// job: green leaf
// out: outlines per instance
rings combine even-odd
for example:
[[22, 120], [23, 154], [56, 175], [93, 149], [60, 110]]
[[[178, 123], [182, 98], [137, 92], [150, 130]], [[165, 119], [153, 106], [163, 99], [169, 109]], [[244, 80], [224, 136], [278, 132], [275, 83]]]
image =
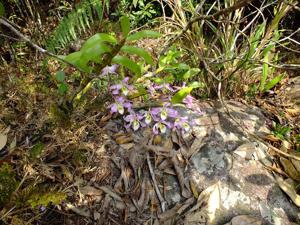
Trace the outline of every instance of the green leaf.
[[262, 75], [259, 88], [260, 92], [264, 92], [263, 91], [265, 87], [265, 85], [268, 75], [268, 69], [269, 67], [267, 63], [268, 62], [268, 58], [269, 54], [267, 53], [266, 52], [264, 59], [263, 67], [262, 71]]
[[138, 0], [133, 0], [133, 5], [135, 9], [137, 6]]
[[200, 72], [200, 69], [196, 68], [192, 68], [190, 69], [185, 73], [184, 73], [182, 78], [184, 79], [182, 80], [187, 80], [191, 78]]
[[0, 16], [4, 16], [5, 12], [5, 10], [4, 6], [2, 2], [0, 2]]
[[262, 24], [258, 25], [256, 30], [254, 34], [255, 35], [251, 35], [249, 40], [250, 44], [249, 57], [250, 59], [253, 56], [258, 45], [261, 38], [265, 31], [266, 24], [264, 21]]
[[75, 52], [70, 54], [63, 58], [66, 60], [66, 61], [70, 63], [75, 65], [80, 59], [82, 54], [82, 52], [78, 51], [80, 52]]
[[141, 70], [140, 66], [133, 61], [128, 58], [124, 56], [120, 56], [119, 55], [115, 56], [112, 60], [112, 64], [113, 63], [119, 64], [127, 68], [137, 75], [140, 76], [141, 74]]
[[148, 52], [143, 49], [138, 47], [125, 45], [120, 49], [123, 51], [131, 54], [135, 54], [141, 57], [145, 60], [146, 63], [153, 65], [153, 61], [152, 58]]
[[264, 91], [267, 91], [271, 89], [275, 86], [281, 81], [285, 74], [283, 73], [275, 77], [271, 80], [268, 82], [267, 83], [265, 86]]
[[56, 74], [56, 80], [59, 82], [63, 82], [65, 78], [65, 74], [64, 71], [58, 71]]
[[108, 52], [111, 52], [111, 48], [105, 44], [103, 43], [96, 43], [96, 44], [88, 48], [85, 48], [81, 50], [82, 54], [82, 57], [87, 61], [93, 61], [99, 63], [101, 62], [101, 55]]
[[128, 17], [126, 16], [122, 16], [120, 20], [121, 29], [124, 37], [126, 38], [128, 35], [130, 31], [130, 21]]
[[128, 41], [134, 41], [139, 40], [145, 38], [157, 38], [161, 37], [161, 34], [157, 32], [150, 30], [145, 30], [137, 32], [136, 33], [129, 36], [127, 38]]
[[65, 57], [60, 57], [63, 58], [68, 62], [82, 70], [88, 73], [89, 72], [92, 70], [87, 66], [88, 61], [89, 60], [85, 58], [81, 51], [77, 52], [75, 52], [70, 54]]
[[58, 86], [58, 90], [59, 94], [64, 95], [67, 93], [68, 89], [68, 87], [66, 83], [60, 83]]
[[189, 87], [192, 87], [193, 89], [198, 88], [202, 87], [201, 88], [205, 87], [205, 85], [204, 84], [200, 82], [195, 81], [193, 82], [190, 84], [189, 83]]
[[44, 148], [44, 144], [40, 142], [39, 142], [33, 146], [30, 150], [30, 157], [35, 159], [39, 157], [41, 154]]
[[193, 90], [193, 87], [185, 87], [180, 90], [172, 97], [171, 102], [174, 104], [178, 103], [182, 103], [183, 99]]
[[83, 51], [88, 48], [92, 48], [97, 44], [101, 43], [102, 42], [108, 42], [114, 44], [118, 43], [117, 42], [117, 39], [111, 35], [104, 33], [97, 33], [88, 39], [83, 45], [81, 49], [81, 51]]

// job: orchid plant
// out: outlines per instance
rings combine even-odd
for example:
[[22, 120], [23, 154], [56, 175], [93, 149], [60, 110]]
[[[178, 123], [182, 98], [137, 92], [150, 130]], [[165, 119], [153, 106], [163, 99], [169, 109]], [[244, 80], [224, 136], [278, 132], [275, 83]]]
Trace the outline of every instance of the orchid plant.
[[[171, 103], [175, 93], [182, 88], [177, 88], [167, 83], [161, 84], [157, 84], [150, 79], [146, 83], [148, 84], [143, 86], [147, 91], [147, 95], [150, 96], [150, 100], [156, 96], [160, 96], [161, 106], [148, 107], [147, 109], [136, 109], [132, 100], [130, 100], [130, 95], [134, 93], [138, 92], [137, 87], [139, 84], [133, 85], [129, 83], [131, 78], [126, 77], [115, 84], [111, 85], [109, 89], [113, 97], [114, 101], [109, 107], [111, 113], [116, 115], [118, 114], [122, 116], [124, 120], [126, 129], [133, 129], [131, 130], [136, 131], [143, 127], [152, 127], [153, 133], [156, 134], [165, 133], [169, 130], [179, 130], [184, 133], [190, 131], [193, 121], [189, 121], [187, 117], [181, 117], [175, 107], [176, 104]], [[195, 102], [195, 99], [189, 94], [183, 98], [182, 103], [183, 106], [201, 114], [201, 111]], [[107, 71], [107, 67], [103, 70]]]

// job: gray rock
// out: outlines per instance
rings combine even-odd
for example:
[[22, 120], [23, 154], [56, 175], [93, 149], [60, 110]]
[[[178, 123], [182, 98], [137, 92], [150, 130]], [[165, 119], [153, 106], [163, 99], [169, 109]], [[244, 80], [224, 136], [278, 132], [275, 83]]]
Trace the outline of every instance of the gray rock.
[[[273, 177], [263, 166], [262, 161], [268, 161], [270, 164], [270, 158], [265, 154], [266, 146], [253, 140], [250, 142], [241, 129], [224, 111], [218, 102], [214, 103], [203, 103], [202, 107], [205, 114], [197, 119], [197, 124], [193, 128], [193, 133], [195, 139], [187, 155], [189, 159], [189, 163], [185, 171], [185, 175], [186, 183], [192, 182], [195, 186], [199, 194], [205, 190], [210, 194], [206, 198], [206, 204], [198, 209], [186, 215], [185, 220], [185, 224], [197, 224], [194, 219], [199, 217], [203, 220], [203, 212], [206, 212], [207, 218], [207, 224], [237, 224], [235, 221], [228, 223], [233, 218], [239, 215], [248, 215], [254, 218], [260, 218], [253, 223], [256, 224], [288, 224], [294, 222], [299, 222], [299, 210], [280, 189]], [[266, 125], [266, 120], [261, 112], [258, 108], [231, 101], [227, 103], [233, 115], [245, 126], [252, 132], [257, 134], [270, 132]], [[169, 186], [176, 187], [170, 190], [166, 197], [168, 202], [175, 203], [181, 199], [178, 196], [178, 189], [179, 185], [172, 183], [178, 181], [173, 180]], [[193, 116], [194, 113], [183, 111], [184, 115]], [[201, 225], [203, 221], [198, 221]], [[245, 152], [245, 156], [241, 153]]]

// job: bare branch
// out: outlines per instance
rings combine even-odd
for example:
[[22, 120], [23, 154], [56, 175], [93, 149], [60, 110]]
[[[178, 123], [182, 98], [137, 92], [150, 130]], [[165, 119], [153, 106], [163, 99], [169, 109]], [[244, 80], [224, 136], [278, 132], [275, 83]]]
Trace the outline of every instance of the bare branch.
[[[9, 21], [2, 17], [0, 17], [0, 23], [9, 29], [14, 33], [23, 41], [27, 43], [35, 49], [43, 54], [45, 54], [56, 59], [69, 65], [73, 67], [74, 67], [82, 72], [85, 72], [78, 68], [76, 67], [72, 64], [58, 56], [46, 50], [32, 42], [29, 38], [24, 35], [13, 26]], [[3, 36], [5, 35], [0, 35]]]

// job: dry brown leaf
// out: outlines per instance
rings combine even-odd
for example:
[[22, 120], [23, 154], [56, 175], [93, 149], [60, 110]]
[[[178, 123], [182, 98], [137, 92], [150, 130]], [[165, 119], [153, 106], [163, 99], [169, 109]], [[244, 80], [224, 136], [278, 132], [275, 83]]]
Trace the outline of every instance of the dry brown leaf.
[[153, 139], [153, 145], [160, 145], [162, 143], [162, 139], [161, 135], [155, 135]]
[[120, 148], [121, 147], [126, 150], [129, 150], [133, 148], [135, 144], [133, 143], [127, 143], [125, 144], [120, 144]]
[[291, 161], [283, 157], [280, 158], [280, 163], [281, 163], [283, 167], [285, 172], [287, 173], [289, 177], [297, 181], [300, 181], [300, 173], [299, 173], [291, 162]]
[[288, 141], [284, 140], [283, 139], [280, 149], [281, 150], [285, 152], [288, 152], [291, 147], [291, 145]]
[[62, 172], [65, 177], [65, 179], [66, 177], [68, 181], [73, 181], [73, 176], [69, 170], [65, 165], [60, 165], [62, 170]]
[[300, 206], [300, 195], [298, 195], [294, 187], [294, 183], [293, 180], [289, 179], [284, 180], [279, 176], [275, 175], [276, 179], [277, 182], [280, 187], [291, 199], [299, 208]]
[[115, 140], [117, 144], [124, 144], [129, 143], [133, 141], [133, 138], [131, 136], [121, 135], [123, 136], [118, 136]]
[[103, 193], [103, 191], [91, 186], [87, 185], [88, 186], [81, 187], [79, 188], [80, 192], [84, 195], [95, 196], [101, 196]]
[[277, 142], [281, 140], [277, 137], [271, 134], [269, 134], [265, 136], [264, 139], [264, 140], [273, 142]]
[[7, 135], [1, 133], [0, 136], [0, 151], [3, 147], [4, 149], [5, 144], [6, 146], [7, 140]]
[[284, 110], [289, 114], [289, 115], [293, 117], [298, 115], [299, 113], [300, 115], [300, 107], [296, 107], [298, 108], [288, 108]]
[[15, 135], [14, 138], [10, 144], [9, 149], [9, 150], [10, 155], [14, 150], [15, 149], [17, 144], [17, 139]]
[[79, 215], [83, 216], [84, 217], [89, 217], [87, 218], [91, 217], [91, 215], [89, 211], [87, 210], [89, 209], [78, 208], [75, 206], [69, 203], [66, 203], [66, 205], [67, 209], [68, 209], [74, 212]]
[[[296, 170], [300, 173], [300, 161], [299, 160], [291, 159], [291, 161]], [[292, 154], [295, 155], [299, 157], [300, 155], [300, 153], [296, 152]]]
[[3, 131], [0, 133], [0, 150], [6, 145], [7, 141], [7, 135], [10, 129], [10, 127], [7, 128]]
[[191, 180], [190, 181], [190, 187], [193, 194], [196, 199], [199, 197], [199, 194], [197, 190], [196, 184]]

